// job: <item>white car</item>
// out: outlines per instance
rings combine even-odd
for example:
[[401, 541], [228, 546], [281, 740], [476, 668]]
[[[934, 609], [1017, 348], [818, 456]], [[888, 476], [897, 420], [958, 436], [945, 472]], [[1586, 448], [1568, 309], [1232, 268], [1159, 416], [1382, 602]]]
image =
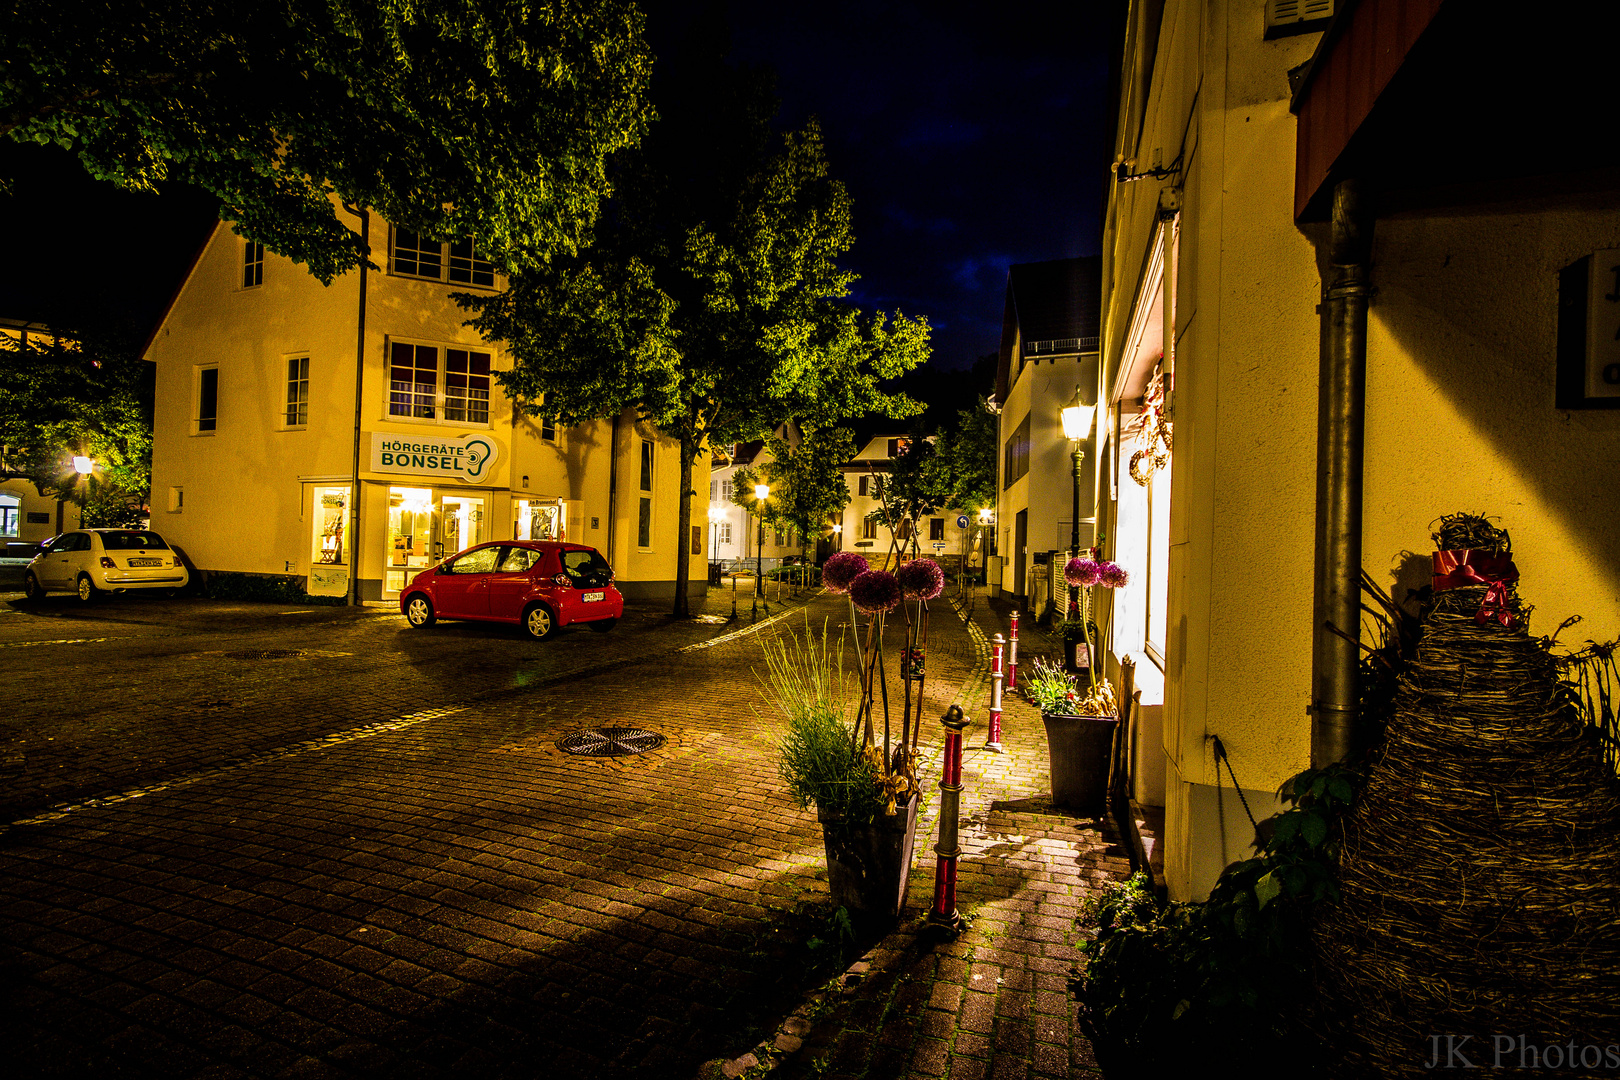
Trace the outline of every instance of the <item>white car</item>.
[[187, 584], [190, 575], [179, 557], [157, 532], [137, 529], [89, 529], [66, 533], [54, 539], [29, 563], [24, 576], [24, 594], [34, 600], [51, 591], [72, 591], [86, 604], [105, 591], [120, 592], [131, 589], [178, 589]]

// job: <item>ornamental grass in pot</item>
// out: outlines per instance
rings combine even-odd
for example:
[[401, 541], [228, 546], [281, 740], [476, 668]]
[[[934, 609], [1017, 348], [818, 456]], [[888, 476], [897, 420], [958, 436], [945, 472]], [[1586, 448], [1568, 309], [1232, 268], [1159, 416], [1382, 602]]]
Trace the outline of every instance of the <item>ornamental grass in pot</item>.
[[866, 682], [856, 683], [843, 668], [842, 638], [832, 639], [824, 623], [819, 633], [807, 626], [802, 634], [790, 631], [764, 642], [766, 670], [760, 677], [769, 700], [780, 710], [787, 724], [777, 743], [779, 774], [791, 797], [803, 809], [814, 808], [822, 825], [832, 903], [869, 920], [891, 920], [899, 915], [909, 876], [919, 800], [915, 784], [883, 767], [883, 754], [872, 744], [869, 718], [863, 735], [862, 719], [868, 717]]

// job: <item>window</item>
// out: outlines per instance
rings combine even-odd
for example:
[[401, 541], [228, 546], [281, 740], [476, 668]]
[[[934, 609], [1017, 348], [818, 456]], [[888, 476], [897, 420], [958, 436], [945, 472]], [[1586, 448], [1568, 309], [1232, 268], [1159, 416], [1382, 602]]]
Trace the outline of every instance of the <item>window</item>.
[[1156, 470], [1147, 489], [1148, 507], [1146, 618], [1144, 642], [1147, 649], [1162, 665], [1166, 656], [1167, 610], [1169, 570], [1169, 526], [1171, 483], [1170, 468], [1164, 467]]
[[549, 418], [542, 417], [541, 422], [541, 438], [546, 441], [556, 442], [556, 430], [555, 421]]
[[640, 463], [639, 486], [640, 490], [649, 492], [653, 490], [653, 445], [650, 441], [642, 440], [640, 444]]
[[733, 497], [733, 481], [729, 478], [721, 480], [720, 495], [721, 499], [728, 501]]
[[718, 543], [728, 545], [732, 544], [732, 526], [730, 521], [720, 522], [718, 527], [719, 531]]
[[1007, 488], [1029, 472], [1029, 448], [1030, 416], [1027, 415], [1006, 442], [1004, 452], [1004, 468], [1003, 487]]
[[862, 539], [872, 540], [876, 538], [877, 532], [877, 518], [869, 517], [862, 520]]
[[932, 541], [942, 541], [945, 537], [945, 519], [940, 517], [935, 517], [930, 519], [929, 524], [929, 539]]
[[863, 497], [869, 496], [870, 492], [870, 475], [863, 475], [859, 477], [858, 486], [858, 494]]
[[18, 535], [19, 527], [19, 500], [14, 497], [6, 496], [0, 496], [0, 536], [13, 537]]
[[[441, 348], [395, 341], [390, 346], [388, 415], [430, 420], [440, 419], [448, 423], [488, 424], [491, 381], [491, 359], [489, 353], [455, 348]], [[443, 401], [441, 406], [439, 397], [441, 355], [443, 359]]]
[[779, 547], [784, 546], [786, 541], [784, 532], [780, 529], [776, 529], [774, 532], [774, 543]]
[[171, 513], [177, 513], [183, 511], [183, 487], [173, 486], [168, 489], [167, 510]]
[[218, 367], [198, 368], [196, 392], [197, 408], [195, 422], [195, 433], [213, 433], [217, 427], [218, 397]]
[[286, 427], [303, 427], [308, 421], [309, 379], [309, 357], [298, 357], [288, 359], [286, 407], [284, 417]]
[[478, 253], [471, 239], [463, 239], [446, 243], [426, 238], [419, 233], [396, 227], [393, 231], [393, 250], [392, 267], [394, 274], [485, 287], [494, 287], [494, 265]]
[[539, 553], [532, 549], [524, 547], [509, 546], [503, 549], [504, 554], [497, 567], [496, 572], [501, 573], [527, 573], [539, 558]]
[[441, 568], [440, 573], [449, 574], [481, 574], [494, 572], [496, 560], [502, 549], [496, 546], [490, 546], [470, 552], [446, 564]]
[[244, 243], [244, 255], [243, 288], [251, 288], [261, 285], [263, 280], [264, 254], [264, 248], [262, 244], [249, 240]]
[[564, 572], [576, 587], [602, 587], [612, 582], [613, 574], [610, 565], [597, 551], [588, 549], [570, 549], [562, 552], [561, 559]]
[[911, 539], [913, 532], [912, 523], [908, 518], [899, 522], [894, 531], [895, 535], [899, 540], [906, 541]]
[[652, 506], [650, 497], [640, 497], [638, 511], [638, 546], [643, 549], [650, 548]]
[[716, 501], [718, 486], [718, 481], [711, 479], [710, 492], [710, 501], [712, 502]]
[[1269, 39], [1324, 29], [1335, 13], [1335, 0], [1267, 0], [1265, 37]]

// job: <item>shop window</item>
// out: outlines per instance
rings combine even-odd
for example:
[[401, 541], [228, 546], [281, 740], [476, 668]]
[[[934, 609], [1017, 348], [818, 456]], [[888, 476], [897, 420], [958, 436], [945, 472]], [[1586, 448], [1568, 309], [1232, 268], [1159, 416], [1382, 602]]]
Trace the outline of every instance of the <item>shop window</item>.
[[198, 434], [214, 433], [217, 428], [218, 400], [218, 368], [214, 366], [197, 368], [195, 395], [196, 409], [194, 424], [194, 432]]
[[248, 240], [244, 245], [243, 288], [249, 288], [256, 287], [262, 284], [264, 263], [264, 245]]
[[929, 539], [932, 541], [942, 541], [945, 537], [945, 518], [935, 517], [929, 520]]
[[307, 425], [308, 419], [309, 384], [309, 357], [297, 357], [288, 359], [286, 406], [284, 415], [285, 427], [301, 427]]
[[430, 239], [417, 232], [397, 227], [393, 229], [392, 272], [399, 275], [493, 289], [495, 269], [494, 264], [479, 253], [471, 239], [443, 242]]
[[1167, 603], [1169, 572], [1169, 527], [1171, 484], [1169, 465], [1156, 470], [1147, 489], [1148, 510], [1146, 616], [1144, 643], [1147, 650], [1162, 666], [1166, 657]]
[[0, 536], [9, 537], [16, 537], [19, 532], [19, 500], [14, 497], [6, 496], [0, 496]]
[[514, 510], [514, 538], [521, 540], [560, 540], [564, 538], [566, 524], [563, 506], [555, 501], [544, 501], [516, 499]]

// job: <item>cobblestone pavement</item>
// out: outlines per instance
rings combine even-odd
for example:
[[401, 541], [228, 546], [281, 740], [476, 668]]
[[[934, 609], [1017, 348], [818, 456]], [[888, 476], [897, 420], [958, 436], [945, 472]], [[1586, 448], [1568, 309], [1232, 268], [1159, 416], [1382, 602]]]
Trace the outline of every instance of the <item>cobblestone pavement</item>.
[[[966, 933], [946, 944], [919, 932], [931, 903], [937, 813], [928, 819], [927, 838], [919, 828], [918, 854], [909, 892], [907, 919], [855, 967], [844, 988], [811, 1008], [816, 1022], [789, 1026], [802, 1033], [805, 1047], [782, 1064], [780, 1077], [952, 1079], [1099, 1076], [1091, 1048], [1077, 1026], [1066, 977], [1078, 959], [1075, 919], [1082, 903], [1106, 882], [1127, 877], [1130, 864], [1110, 821], [1077, 818], [1052, 807], [1045, 737], [1039, 711], [1011, 694], [1005, 698], [1002, 755], [985, 751], [988, 687], [974, 681], [964, 688], [964, 705], [975, 722], [965, 737], [957, 909], [969, 921]], [[976, 643], [1010, 631], [1007, 606], [979, 598], [970, 611]], [[1061, 647], [1023, 620], [1020, 656], [1061, 656]]]
[[[702, 1060], [734, 1052], [801, 999], [781, 977], [804, 938], [794, 912], [827, 894], [820, 836], [813, 817], [788, 803], [774, 774], [774, 723], [756, 713], [759, 637], [800, 619], [799, 611], [757, 633], [718, 622], [672, 623], [651, 609], [634, 610], [612, 635], [576, 631], [536, 645], [504, 627], [452, 624], [412, 632], [391, 612], [124, 598], [82, 609], [54, 597], [41, 605], [0, 604], [0, 639], [13, 711], [0, 721], [0, 804], [12, 826], [0, 840], [0, 1028], [14, 1067], [23, 1076], [693, 1076]], [[932, 981], [900, 1064], [928, 1076], [935, 1056], [962, 1075], [981, 1027], [1001, 1059], [1045, 1063], [1052, 1045], [1078, 1055], [1058, 986], [1066, 942], [1076, 886], [1047, 862], [1117, 873], [1089, 824], [1043, 814], [1031, 803], [1044, 780], [1012, 712], [1007, 756], [969, 755], [969, 854], [962, 862], [963, 907], [979, 915], [962, 942], [926, 953], [900, 939], [894, 952]], [[823, 1025], [802, 1058], [836, 1047], [841, 1071], [879, 1076], [915, 989], [898, 983], [877, 1011]], [[936, 766], [938, 715], [958, 693], [977, 694], [982, 646], [947, 609], [933, 616], [925, 755]], [[561, 754], [554, 742], [576, 728], [612, 724], [655, 728], [668, 743], [635, 759], [582, 759]], [[911, 899], [927, 908], [932, 863], [921, 839]], [[822, 595], [803, 614], [839, 625], [848, 607]], [[861, 987], [876, 1002], [886, 967]], [[1001, 990], [982, 993], [991, 964]], [[948, 1010], [948, 984], [963, 990]]]

